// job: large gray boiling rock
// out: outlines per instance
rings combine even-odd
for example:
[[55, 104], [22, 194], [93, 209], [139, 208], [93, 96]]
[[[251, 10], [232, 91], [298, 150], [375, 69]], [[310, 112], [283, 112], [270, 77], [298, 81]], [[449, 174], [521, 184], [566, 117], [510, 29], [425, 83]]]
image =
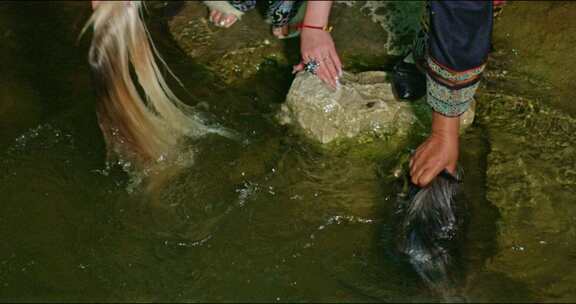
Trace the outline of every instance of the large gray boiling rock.
[[[341, 86], [337, 91], [326, 86], [316, 77], [310, 73], [302, 72], [297, 75], [289, 91], [286, 102], [282, 106], [277, 118], [281, 124], [290, 125], [307, 137], [324, 144], [337, 140], [357, 137], [363, 135], [382, 137], [396, 136], [403, 137], [415, 130], [427, 130], [430, 121], [431, 111], [427, 104], [422, 100], [414, 102], [404, 102], [396, 100], [393, 94], [388, 74], [381, 71], [372, 71], [355, 74], [345, 72], [341, 80]], [[461, 117], [462, 128], [469, 126], [474, 118], [474, 107]]]

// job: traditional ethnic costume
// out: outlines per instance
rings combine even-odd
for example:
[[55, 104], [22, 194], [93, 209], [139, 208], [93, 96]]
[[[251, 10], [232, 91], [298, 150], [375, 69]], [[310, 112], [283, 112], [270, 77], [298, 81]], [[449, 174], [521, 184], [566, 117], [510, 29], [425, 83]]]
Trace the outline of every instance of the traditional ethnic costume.
[[488, 54], [491, 48], [491, 35], [492, 31], [494, 6], [492, 1], [443, 1], [431, 0], [426, 3], [426, 13], [423, 18], [422, 29], [415, 41], [412, 54], [417, 65], [424, 70], [426, 75], [421, 77], [410, 71], [405, 62], [399, 63], [395, 68], [395, 87], [401, 98], [408, 99], [414, 99], [414, 93], [409, 90], [418, 90], [418, 86], [422, 87], [426, 83], [425, 91], [427, 101], [434, 111], [447, 116], [459, 116], [467, 110], [472, 102], [485, 66]]

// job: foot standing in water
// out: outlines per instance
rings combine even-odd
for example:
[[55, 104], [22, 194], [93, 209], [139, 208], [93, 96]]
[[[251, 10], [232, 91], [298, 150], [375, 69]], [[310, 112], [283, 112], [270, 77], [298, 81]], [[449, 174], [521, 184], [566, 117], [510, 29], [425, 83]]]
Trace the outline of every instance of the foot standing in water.
[[[305, 0], [267, 0], [266, 19], [272, 26], [272, 33], [280, 39], [295, 37], [300, 33], [294, 25], [299, 21], [299, 10], [304, 6]], [[218, 0], [211, 1], [205, 0], [204, 3], [210, 9], [209, 20], [216, 26], [228, 28], [241, 19], [244, 13], [256, 8], [257, 0], [230, 0], [226, 1]]]
[[[302, 63], [296, 66], [294, 72], [304, 70], [306, 63], [313, 62], [317, 63], [317, 70], [314, 71], [317, 76], [332, 87], [337, 88], [338, 80], [341, 75], [341, 63], [337, 53], [328, 27], [325, 27], [328, 23], [332, 1], [277, 0], [268, 0], [267, 17], [268, 22], [272, 24], [272, 31], [275, 36], [281, 39], [301, 35], [301, 47]], [[238, 0], [216, 1], [203, 1], [210, 8], [210, 19], [216, 26], [229, 27], [241, 18], [244, 13], [256, 7], [256, 0]], [[305, 8], [305, 14], [301, 16]]]

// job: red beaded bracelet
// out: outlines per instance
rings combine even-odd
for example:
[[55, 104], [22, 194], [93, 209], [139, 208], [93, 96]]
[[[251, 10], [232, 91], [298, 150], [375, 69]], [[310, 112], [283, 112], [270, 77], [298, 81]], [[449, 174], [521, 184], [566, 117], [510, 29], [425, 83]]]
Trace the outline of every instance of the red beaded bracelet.
[[333, 30], [333, 26], [331, 26], [327, 25], [322, 27], [323, 26], [316, 26], [308, 25], [301, 23], [297, 25], [297, 27], [298, 29], [307, 28], [323, 30], [323, 31], [330, 32]]

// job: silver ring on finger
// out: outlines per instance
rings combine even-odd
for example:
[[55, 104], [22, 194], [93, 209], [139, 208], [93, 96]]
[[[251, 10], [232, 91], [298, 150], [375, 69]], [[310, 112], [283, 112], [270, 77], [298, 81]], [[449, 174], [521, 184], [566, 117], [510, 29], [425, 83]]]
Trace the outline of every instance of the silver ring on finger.
[[320, 66], [320, 64], [317, 60], [313, 59], [311, 59], [311, 60], [304, 64], [304, 70], [314, 75], [316, 75], [317, 71]]

